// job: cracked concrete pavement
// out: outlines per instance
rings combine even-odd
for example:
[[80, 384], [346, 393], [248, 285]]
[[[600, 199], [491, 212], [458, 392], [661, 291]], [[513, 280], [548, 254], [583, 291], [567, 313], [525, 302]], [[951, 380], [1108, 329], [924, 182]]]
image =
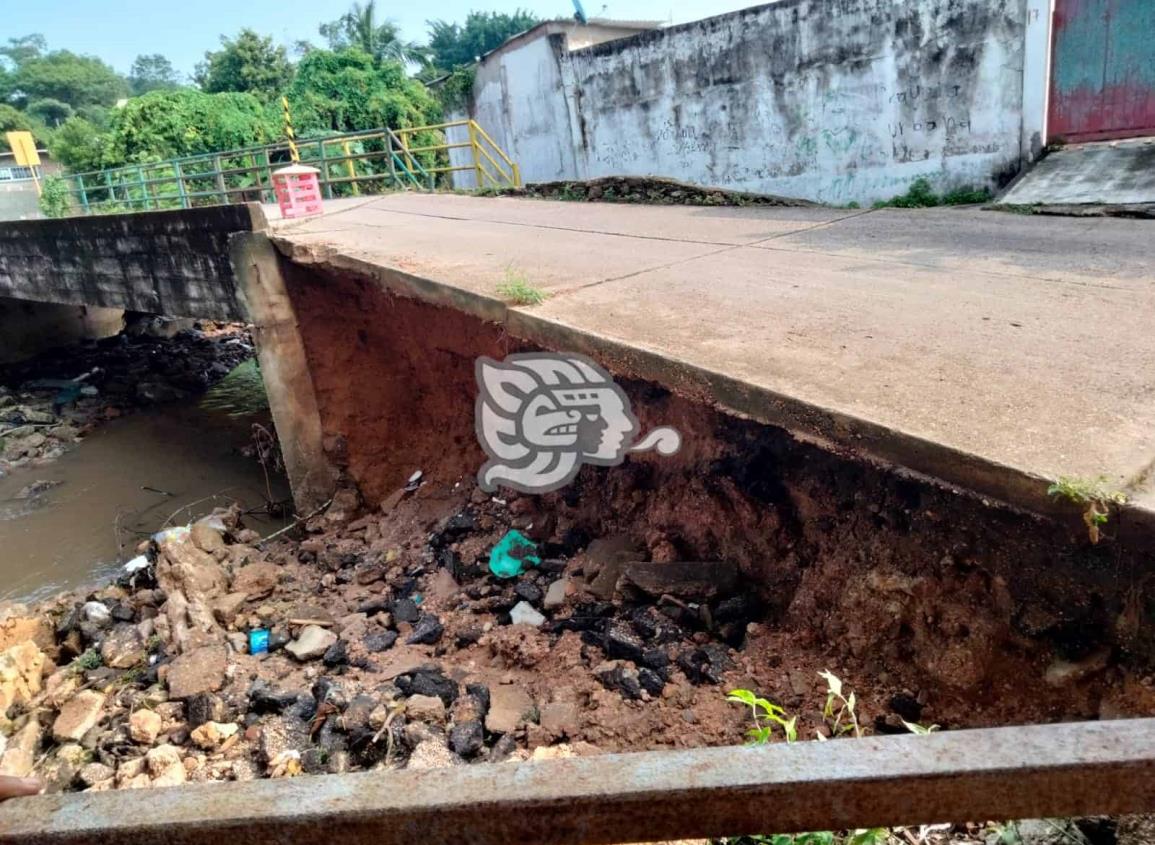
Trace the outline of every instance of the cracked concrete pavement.
[[[1155, 337], [1155, 240], [1149, 220], [1025, 216], [970, 208], [868, 210], [614, 205], [452, 195], [399, 194], [329, 203], [324, 217], [271, 223], [279, 247], [304, 259], [369, 275], [395, 289], [504, 323], [512, 334], [546, 347], [583, 352], [611, 360], [616, 368], [815, 439], [1028, 508], [1047, 508], [1046, 483], [1059, 475], [1105, 477], [1130, 493], [1139, 512], [1155, 514]], [[513, 272], [550, 294], [544, 305], [518, 308], [501, 304], [495, 289]]]

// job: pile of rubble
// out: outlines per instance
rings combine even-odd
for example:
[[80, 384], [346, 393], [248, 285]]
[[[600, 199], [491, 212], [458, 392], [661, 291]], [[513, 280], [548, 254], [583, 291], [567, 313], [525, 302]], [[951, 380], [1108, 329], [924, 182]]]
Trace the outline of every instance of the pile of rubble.
[[[763, 627], [751, 621], [758, 611], [730, 566], [655, 560], [650, 550], [624, 536], [589, 540], [572, 531], [535, 532], [532, 498], [505, 501], [463, 489], [437, 490], [409, 485], [373, 514], [359, 516], [356, 493], [343, 490], [324, 515], [307, 522], [303, 539], [266, 543], [241, 525], [237, 511], [221, 511], [187, 528], [170, 529], [145, 542], [118, 582], [94, 593], [61, 596], [35, 609], [8, 607], [0, 624], [0, 774], [40, 776], [53, 790], [126, 788], [391, 767], [431, 767], [555, 754], [742, 742], [745, 716], [723, 698], [751, 667], [739, 648]], [[525, 546], [524, 572], [498, 578], [489, 564], [511, 535]]]
[[520, 188], [506, 188], [497, 190], [502, 195], [569, 201], [599, 201], [603, 202], [721, 206], [810, 206], [814, 204], [804, 200], [770, 195], [703, 187], [661, 178], [630, 176], [610, 176], [587, 181], [567, 181], [532, 183]]
[[47, 353], [28, 361], [0, 367], [0, 477], [14, 467], [55, 459], [97, 425], [141, 407], [182, 400], [204, 391], [254, 354], [248, 331], [240, 326], [207, 324], [200, 328], [185, 329], [170, 336], [145, 322], [112, 338]]

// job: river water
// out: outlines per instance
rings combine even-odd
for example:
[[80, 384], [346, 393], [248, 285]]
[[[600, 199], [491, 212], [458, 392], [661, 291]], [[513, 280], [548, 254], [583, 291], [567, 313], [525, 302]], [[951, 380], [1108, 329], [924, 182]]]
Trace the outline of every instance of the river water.
[[[106, 582], [131, 556], [142, 539], [168, 525], [184, 524], [236, 500], [247, 511], [263, 508], [267, 500], [282, 501], [290, 495], [284, 478], [272, 472], [268, 477], [258, 461], [239, 454], [239, 449], [251, 442], [254, 422], [272, 429], [256, 363], [249, 360], [197, 402], [156, 407], [102, 425], [59, 460], [37, 467], [23, 467], [0, 479], [0, 599], [31, 601], [68, 589]], [[245, 524], [265, 535], [283, 526], [285, 522], [254, 512], [245, 517]], [[41, 493], [29, 495], [29, 488], [48, 487]]]

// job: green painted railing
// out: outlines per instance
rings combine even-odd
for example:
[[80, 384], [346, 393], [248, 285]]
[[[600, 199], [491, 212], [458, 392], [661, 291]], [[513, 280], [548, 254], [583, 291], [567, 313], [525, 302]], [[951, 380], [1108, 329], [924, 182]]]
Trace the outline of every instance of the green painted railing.
[[[478, 184], [515, 185], [520, 183], [519, 169], [472, 120], [399, 130], [381, 129], [297, 140], [302, 163], [318, 168], [320, 185], [326, 198], [372, 194], [401, 189], [435, 190], [444, 175], [460, 170], [478, 170]], [[288, 143], [283, 142], [65, 176], [74, 213], [86, 214], [183, 208], [254, 201], [274, 203], [273, 172], [292, 163]], [[473, 147], [473, 165], [454, 167], [450, 161], [449, 150], [464, 146]], [[450, 143], [446, 130], [459, 125], [468, 128], [468, 143]], [[496, 160], [508, 166], [483, 169], [481, 162]]]

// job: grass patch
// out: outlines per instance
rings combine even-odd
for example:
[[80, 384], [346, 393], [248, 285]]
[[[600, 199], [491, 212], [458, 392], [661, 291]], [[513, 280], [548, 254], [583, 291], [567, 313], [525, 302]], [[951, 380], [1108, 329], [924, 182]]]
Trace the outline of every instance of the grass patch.
[[992, 194], [988, 188], [957, 188], [940, 195], [935, 193], [929, 181], [922, 177], [913, 182], [907, 192], [888, 200], [875, 201], [873, 208], [924, 208], [944, 206], [988, 203], [992, 198]]
[[522, 272], [507, 269], [505, 280], [497, 286], [497, 293], [504, 300], [512, 304], [523, 306], [530, 306], [542, 304], [548, 297], [548, 293], [542, 289], [532, 285]]

